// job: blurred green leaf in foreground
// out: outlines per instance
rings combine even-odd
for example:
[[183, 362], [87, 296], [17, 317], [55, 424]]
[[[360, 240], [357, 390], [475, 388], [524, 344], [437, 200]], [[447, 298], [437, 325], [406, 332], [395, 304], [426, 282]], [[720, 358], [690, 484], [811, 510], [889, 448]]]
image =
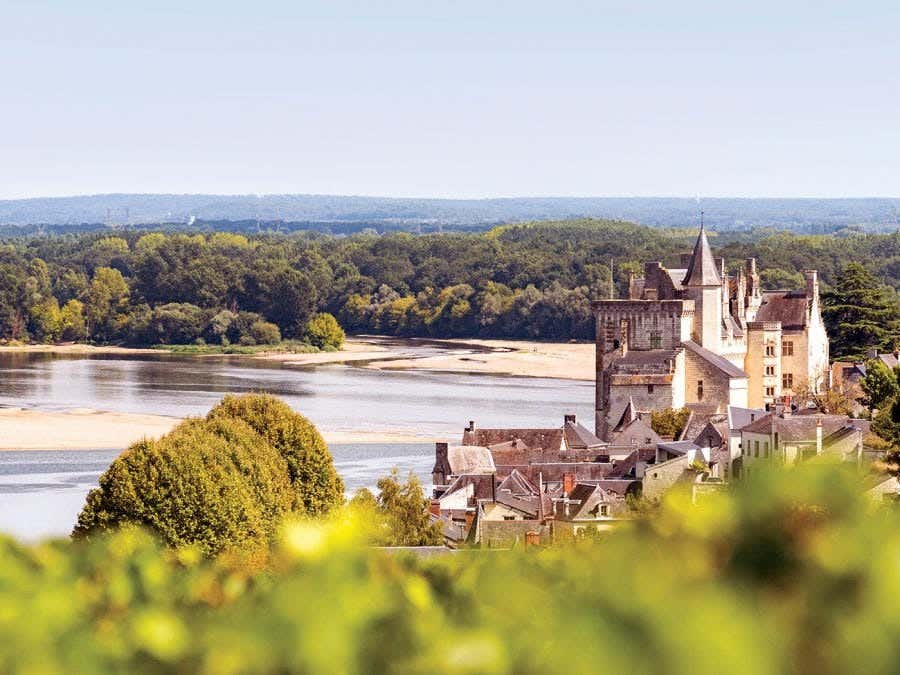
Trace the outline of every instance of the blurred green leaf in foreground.
[[211, 558], [192, 548], [167, 549], [141, 530], [124, 529], [86, 541], [62, 541], [26, 546], [0, 539], [0, 673], [517, 673], [716, 673], [894, 673], [900, 666], [900, 518], [892, 504], [874, 504], [864, 496], [859, 476], [847, 467], [808, 463], [799, 468], [765, 473], [697, 506], [673, 493], [653, 515], [611, 535], [565, 547], [503, 551], [464, 551], [426, 558], [369, 548], [367, 526], [353, 507], [335, 512], [325, 522], [297, 521], [285, 525], [264, 571], [253, 571], [229, 558]]

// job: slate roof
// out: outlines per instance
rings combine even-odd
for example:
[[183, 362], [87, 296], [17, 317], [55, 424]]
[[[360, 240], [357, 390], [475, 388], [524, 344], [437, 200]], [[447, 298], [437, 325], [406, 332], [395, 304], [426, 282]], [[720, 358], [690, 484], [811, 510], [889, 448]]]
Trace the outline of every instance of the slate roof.
[[671, 442], [658, 443], [658, 449], [663, 450], [670, 454], [685, 455], [692, 450], [697, 451], [702, 449], [691, 441], [672, 441]]
[[666, 364], [673, 361], [680, 350], [662, 349], [651, 349], [649, 350], [630, 350], [623, 356], [616, 357], [611, 364], [612, 371], [616, 373], [633, 373], [652, 372], [667, 373], [671, 372], [671, 367]]
[[641, 448], [636, 450], [623, 460], [614, 463], [613, 470], [608, 474], [608, 478], [635, 478], [634, 471], [639, 461], [648, 462], [655, 461], [656, 455], [656, 447], [651, 448]]
[[606, 444], [593, 433], [581, 424], [577, 422], [567, 421], [564, 426], [564, 431], [566, 446], [570, 449], [587, 449], [604, 447]]
[[466, 489], [470, 483], [473, 487], [473, 495], [476, 500], [481, 499], [492, 499], [495, 491], [495, 479], [493, 475], [485, 474], [465, 474], [457, 477], [442, 495], [444, 497], [448, 496], [460, 490]]
[[621, 430], [639, 418], [639, 415], [633, 400], [633, 397], [629, 396], [629, 400], [618, 422], [613, 429], [613, 431], [619, 431]]
[[845, 415], [829, 415], [817, 413], [800, 415], [796, 414], [784, 417], [770, 413], [745, 426], [740, 430], [752, 433], [767, 434], [771, 432], [773, 419], [775, 424], [775, 430], [779, 435], [780, 442], [814, 442], [816, 438], [816, 427], [818, 422], [822, 423], [823, 443], [825, 438], [845, 427], [854, 427], [852, 420]]
[[[584, 519], [595, 520], [590, 515], [590, 511], [601, 504], [619, 500], [611, 494], [602, 489], [599, 485], [595, 484], [578, 483], [569, 495], [570, 509], [567, 517], [563, 509], [559, 515], [564, 519], [572, 521]], [[575, 505], [571, 502], [577, 502]]]
[[722, 285], [714, 258], [711, 251], [704, 227], [701, 225], [700, 231], [694, 247], [690, 263], [684, 277], [684, 286], [715, 286]]
[[802, 329], [807, 325], [808, 311], [808, 299], [804, 291], [776, 291], [774, 292], [764, 292], [762, 296], [762, 303], [755, 318], [756, 322], [780, 322], [783, 329]]
[[731, 378], [748, 378], [748, 375], [740, 368], [721, 356], [714, 353], [709, 350], [704, 348], [692, 341], [688, 340], [680, 343], [686, 348]]
[[668, 276], [675, 291], [679, 291], [683, 290], [683, 283], [687, 274], [688, 269], [675, 269], [661, 268]]
[[617, 431], [613, 431], [610, 436], [610, 440], [611, 444], [622, 446], [635, 445], [649, 445], [658, 443], [661, 439], [659, 435], [653, 430], [649, 424], [642, 419], [638, 418], [623, 428]]
[[728, 426], [730, 430], [739, 430], [759, 418], [768, 414], [764, 409], [759, 409], [745, 408], [737, 406], [728, 406], [727, 410], [728, 420]]

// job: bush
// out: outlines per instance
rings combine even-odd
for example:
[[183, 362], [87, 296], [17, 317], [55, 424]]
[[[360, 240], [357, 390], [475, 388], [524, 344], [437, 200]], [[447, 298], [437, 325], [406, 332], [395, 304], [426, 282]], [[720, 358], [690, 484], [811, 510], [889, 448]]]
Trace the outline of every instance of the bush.
[[651, 411], [651, 427], [661, 438], [672, 438], [677, 439], [681, 433], [690, 415], [690, 409], [686, 408], [676, 409], [670, 408], [655, 410]]
[[326, 313], [321, 313], [312, 317], [308, 323], [305, 336], [308, 341], [315, 346], [321, 348], [325, 348], [329, 347], [337, 349], [341, 348], [345, 339], [345, 333], [333, 315]]
[[158, 440], [141, 440], [121, 454], [100, 478], [100, 487], [90, 492], [75, 529], [76, 537], [127, 524], [136, 524], [149, 528], [171, 546], [195, 544], [208, 553], [268, 545], [284, 515], [298, 508], [285, 459], [249, 425], [237, 419], [221, 416], [208, 420], [187, 420]]
[[345, 516], [328, 523], [287, 524], [265, 574], [254, 574], [226, 559], [209, 560], [189, 550], [167, 551], [142, 532], [127, 530], [80, 545], [62, 542], [23, 546], [0, 537], [0, 672], [95, 673], [421, 673], [560, 674], [600, 672], [673, 675], [892, 674], [900, 661], [900, 611], [896, 602], [900, 540], [900, 511], [868, 502], [857, 474], [828, 466], [809, 464], [742, 483], [730, 494], [694, 506], [686, 496], [667, 496], [652, 518], [606, 535], [600, 545], [467, 553], [421, 559], [369, 549], [358, 535], [365, 525]]
[[250, 330], [250, 336], [254, 339], [256, 344], [265, 345], [277, 344], [281, 342], [282, 337], [279, 329], [277, 325], [273, 323], [260, 320], [252, 324]]
[[249, 425], [280, 453], [287, 463], [289, 475], [299, 507], [309, 515], [321, 515], [342, 504], [344, 500], [344, 484], [334, 468], [332, 457], [324, 441], [312, 423], [275, 397], [268, 395], [246, 395], [242, 396], [226, 396], [221, 403], [211, 410], [207, 419], [214, 420], [221, 418], [236, 419]]

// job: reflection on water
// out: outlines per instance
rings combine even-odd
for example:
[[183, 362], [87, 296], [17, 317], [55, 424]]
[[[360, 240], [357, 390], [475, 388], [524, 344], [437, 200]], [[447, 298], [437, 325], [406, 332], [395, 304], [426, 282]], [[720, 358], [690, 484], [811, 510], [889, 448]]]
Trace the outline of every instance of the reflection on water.
[[[536, 426], [560, 423], [564, 412], [576, 412], [584, 419], [591, 419], [593, 386], [589, 383], [549, 379], [405, 371], [380, 371], [345, 365], [305, 367], [234, 357], [137, 356], [63, 358], [46, 354], [1, 354], [0, 359], [0, 405], [60, 410], [78, 407], [125, 412], [181, 416], [205, 414], [224, 394], [257, 391], [279, 395], [323, 430], [415, 433], [456, 438], [468, 419], [476, 419], [481, 426]], [[417, 348], [433, 352], [434, 348]]]
[[[11, 534], [21, 539], [28, 540], [69, 535], [88, 491], [97, 485], [99, 476], [116, 456], [119, 451], [25, 451], [0, 453], [0, 533]], [[361, 487], [374, 487], [378, 479], [396, 466], [404, 476], [411, 471], [430, 489], [430, 473], [434, 458], [434, 446], [427, 444], [355, 445], [331, 445], [336, 468], [345, 482], [348, 497]]]

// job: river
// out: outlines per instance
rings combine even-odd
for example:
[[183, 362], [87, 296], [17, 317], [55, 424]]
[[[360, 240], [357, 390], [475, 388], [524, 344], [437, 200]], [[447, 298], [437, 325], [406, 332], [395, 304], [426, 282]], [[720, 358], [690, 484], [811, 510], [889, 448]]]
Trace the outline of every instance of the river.
[[[564, 412], [574, 412], [584, 419], [591, 418], [593, 384], [554, 379], [427, 372], [373, 370], [350, 364], [305, 367], [238, 357], [190, 357], [164, 354], [78, 357], [22, 353], [0, 355], [0, 405], [53, 411], [84, 407], [107, 411], [183, 416], [203, 414], [227, 393], [266, 392], [278, 395], [324, 430], [417, 434], [457, 441], [467, 420], [475, 419], [480, 426], [525, 427], [561, 425]], [[68, 534], [86, 493], [120, 450], [62, 451], [49, 447], [46, 451], [0, 452], [0, 531], [29, 539]], [[350, 490], [372, 485], [394, 466], [417, 473], [428, 485], [434, 447], [427, 444], [332, 445], [336, 466]], [[403, 345], [404, 356], [424, 356], [444, 347], [411, 343]]]

